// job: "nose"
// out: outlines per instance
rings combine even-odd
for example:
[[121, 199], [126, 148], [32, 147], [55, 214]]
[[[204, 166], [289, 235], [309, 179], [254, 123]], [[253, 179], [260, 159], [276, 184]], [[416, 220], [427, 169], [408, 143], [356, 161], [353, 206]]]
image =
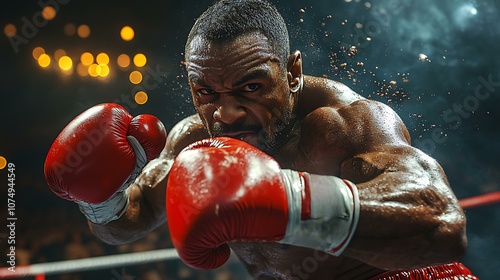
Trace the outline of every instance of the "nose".
[[213, 114], [214, 120], [227, 124], [234, 124], [243, 121], [246, 115], [246, 111], [239, 101], [232, 94], [222, 93], [219, 97], [218, 101], [216, 104], [216, 109]]

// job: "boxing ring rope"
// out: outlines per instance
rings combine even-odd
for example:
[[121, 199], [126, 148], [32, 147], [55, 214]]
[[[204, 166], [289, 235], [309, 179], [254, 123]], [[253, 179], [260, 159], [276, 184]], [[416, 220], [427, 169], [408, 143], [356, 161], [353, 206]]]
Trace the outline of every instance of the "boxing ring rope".
[[461, 199], [459, 201], [462, 208], [467, 209], [476, 207], [495, 203], [500, 202], [500, 191], [496, 191], [498, 192], [493, 192], [489, 193]]
[[59, 261], [55, 262], [34, 264], [26, 266], [20, 266], [15, 268], [15, 272], [8, 270], [8, 268], [2, 268], [0, 271], [0, 279], [14, 278], [32, 276], [38, 276], [37, 279], [43, 280], [45, 275], [49, 275], [102, 269], [114, 267], [123, 267], [129, 265], [134, 265], [169, 260], [175, 260], [179, 259], [177, 252], [173, 249], [159, 249], [145, 252], [139, 252], [119, 254], [108, 256], [102, 256], [82, 259]]
[[[116, 267], [121, 267], [168, 260], [178, 260], [179, 258], [175, 249], [160, 249], [143, 252], [127, 253], [108, 256], [102, 256], [82, 259], [61, 261], [46, 263], [42, 263], [16, 267], [14, 272], [7, 269], [9, 268], [0, 268], [0, 279], [15, 278], [32, 276], [36, 276], [36, 280], [44, 280], [46, 275], [51, 275], [58, 274], [102, 269]], [[500, 202], [500, 191], [490, 193], [467, 198], [459, 199], [460, 204], [464, 209], [468, 209], [486, 205]]]

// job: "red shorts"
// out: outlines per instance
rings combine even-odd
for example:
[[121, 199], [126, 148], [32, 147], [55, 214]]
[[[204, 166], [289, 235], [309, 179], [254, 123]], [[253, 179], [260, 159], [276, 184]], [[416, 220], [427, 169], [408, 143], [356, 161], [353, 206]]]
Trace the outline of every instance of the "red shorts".
[[442, 265], [432, 266], [410, 270], [394, 271], [389, 271], [381, 274], [370, 279], [371, 280], [478, 280], [479, 278], [473, 275], [469, 269], [460, 263], [453, 263]]

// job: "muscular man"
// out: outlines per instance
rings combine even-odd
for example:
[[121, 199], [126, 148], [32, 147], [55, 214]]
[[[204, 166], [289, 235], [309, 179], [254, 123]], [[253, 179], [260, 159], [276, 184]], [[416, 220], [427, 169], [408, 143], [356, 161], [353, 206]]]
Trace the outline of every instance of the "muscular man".
[[[341, 83], [302, 74], [302, 54], [298, 51], [290, 53], [287, 29], [282, 18], [273, 6], [262, 0], [223, 0], [216, 3], [198, 18], [189, 35], [185, 49], [185, 61], [193, 100], [197, 113], [182, 120], [169, 132], [164, 149], [158, 157], [147, 164], [137, 155], [151, 150], [164, 140], [161, 129], [143, 130], [139, 136], [126, 130], [130, 117], [124, 121], [108, 117], [124, 109], [112, 104], [101, 105], [100, 110], [84, 114], [75, 120], [80, 126], [70, 124], [52, 146], [46, 161], [45, 169], [48, 183], [60, 196], [77, 201], [94, 234], [108, 243], [118, 244], [137, 240], [168, 220], [173, 242], [183, 261], [196, 268], [211, 269], [223, 264], [229, 253], [228, 244], [255, 279], [453, 279], [459, 276], [475, 279], [463, 265], [455, 262], [462, 257], [466, 248], [465, 217], [440, 165], [426, 154], [411, 146], [409, 133], [397, 114], [386, 105], [363, 98]], [[126, 127], [112, 135], [101, 133], [102, 137], [126, 146], [127, 152], [122, 152], [114, 165], [104, 162], [99, 140], [81, 158], [81, 163], [67, 171], [62, 164], [94, 127], [102, 127], [103, 114], [107, 123], [119, 122]], [[162, 127], [158, 120], [147, 120], [145, 127]], [[132, 138], [150, 139], [149, 146]], [[79, 135], [79, 141], [67, 134]]]

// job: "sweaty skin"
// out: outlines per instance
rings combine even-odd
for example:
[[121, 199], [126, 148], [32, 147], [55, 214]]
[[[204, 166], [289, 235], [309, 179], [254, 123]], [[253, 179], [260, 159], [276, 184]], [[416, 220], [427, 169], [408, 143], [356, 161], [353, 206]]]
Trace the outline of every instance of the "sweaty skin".
[[466, 244], [464, 215], [440, 165], [426, 154], [411, 146], [409, 133], [402, 121], [392, 109], [381, 103], [365, 99], [341, 83], [326, 79], [303, 75], [301, 55], [298, 51], [292, 54], [284, 71], [268, 46], [266, 37], [258, 33], [249, 33], [224, 44], [211, 43], [198, 38], [193, 41], [188, 53], [187, 70], [197, 114], [186, 118], [172, 128], [162, 155], [147, 166], [130, 192], [130, 204], [124, 217], [103, 226], [90, 224], [94, 234], [113, 245], [138, 239], [165, 222], [165, 187], [169, 169], [174, 158], [184, 147], [195, 141], [212, 136], [229, 136], [241, 139], [263, 150], [275, 158], [282, 167], [316, 174], [331, 175], [350, 180], [358, 186], [361, 204], [360, 218], [356, 233], [346, 251], [338, 258], [316, 250], [275, 243], [230, 243], [231, 247], [251, 274], [257, 279], [367, 279], [386, 270], [412, 268], [455, 261], [463, 256]]

